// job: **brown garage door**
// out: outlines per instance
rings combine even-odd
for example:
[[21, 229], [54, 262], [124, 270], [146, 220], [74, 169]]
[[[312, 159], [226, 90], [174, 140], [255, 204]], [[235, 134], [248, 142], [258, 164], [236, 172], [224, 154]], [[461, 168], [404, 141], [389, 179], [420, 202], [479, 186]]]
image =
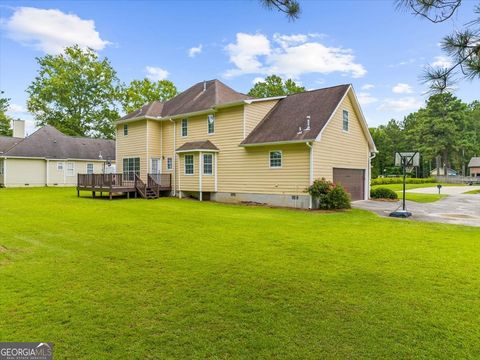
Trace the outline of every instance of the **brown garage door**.
[[349, 169], [333, 168], [333, 181], [338, 184], [341, 184], [351, 196], [352, 200], [364, 200], [365, 176], [365, 171], [357, 169]]

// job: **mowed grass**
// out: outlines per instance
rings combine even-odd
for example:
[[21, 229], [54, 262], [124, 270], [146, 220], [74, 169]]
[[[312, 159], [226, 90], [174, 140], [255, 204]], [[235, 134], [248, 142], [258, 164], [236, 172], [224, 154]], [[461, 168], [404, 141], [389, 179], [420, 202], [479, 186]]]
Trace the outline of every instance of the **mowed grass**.
[[[448, 195], [440, 194], [428, 194], [416, 193], [406, 192], [405, 196], [407, 200], [408, 200], [420, 203], [428, 203], [437, 201], [446, 197]], [[397, 191], [398, 196], [401, 201], [403, 195], [401, 191]]]
[[[446, 195], [442, 194], [432, 194], [410, 193], [406, 192], [406, 199], [412, 201], [421, 203], [425, 203], [434, 202], [446, 197]], [[397, 192], [400, 201], [402, 198], [403, 184], [387, 184], [385, 185], [378, 185], [372, 186], [372, 189], [379, 188], [388, 188], [392, 190]], [[423, 184], [406, 184], [406, 190], [421, 188], [437, 187], [438, 183], [427, 183]], [[442, 186], [454, 186], [457, 184], [446, 184], [442, 183]]]
[[75, 189], [0, 189], [0, 340], [5, 341], [53, 341], [56, 359], [268, 358], [478, 358], [480, 354], [480, 228], [475, 228], [381, 218], [371, 213], [357, 210], [335, 213], [328, 213], [229, 205], [167, 198], [149, 201], [138, 199], [113, 201], [76, 197]]
[[[372, 189], [379, 188], [388, 188], [394, 191], [402, 191], [403, 189], [403, 184], [387, 184], [383, 185], [377, 185], [371, 186]], [[438, 183], [426, 183], [422, 184], [406, 184], [406, 190], [421, 188], [437, 187]], [[461, 186], [463, 185], [453, 184], [441, 183], [442, 187], [445, 186]]]

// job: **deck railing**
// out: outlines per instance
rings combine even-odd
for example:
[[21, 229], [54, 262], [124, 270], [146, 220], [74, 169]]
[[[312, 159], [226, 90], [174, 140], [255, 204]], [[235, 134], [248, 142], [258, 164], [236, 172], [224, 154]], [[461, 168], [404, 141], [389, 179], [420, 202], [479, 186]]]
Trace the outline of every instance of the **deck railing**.
[[157, 197], [161, 196], [160, 195], [160, 191], [166, 190], [170, 190], [171, 188], [171, 174], [148, 174], [147, 181], [147, 186], [154, 191], [155, 191]]
[[121, 173], [112, 173], [110, 174], [78, 174], [77, 181], [77, 186], [84, 188], [113, 188], [117, 187], [126, 188], [135, 188], [135, 181], [133, 177], [128, 174], [125, 175]]

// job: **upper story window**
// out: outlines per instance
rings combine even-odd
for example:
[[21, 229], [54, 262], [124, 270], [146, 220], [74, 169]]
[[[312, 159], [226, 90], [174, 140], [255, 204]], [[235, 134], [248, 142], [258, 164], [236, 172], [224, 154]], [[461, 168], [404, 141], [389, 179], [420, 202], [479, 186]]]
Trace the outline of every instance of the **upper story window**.
[[207, 120], [208, 130], [208, 134], [213, 134], [215, 131], [215, 115], [213, 114], [209, 114]]
[[182, 119], [181, 128], [181, 133], [182, 137], [186, 137], [188, 134], [188, 119], [184, 118], [186, 119]]
[[87, 163], [86, 166], [86, 170], [87, 174], [93, 174], [94, 170], [94, 164], [92, 163]]
[[278, 150], [276, 151], [270, 151], [269, 156], [270, 169], [271, 168], [281, 168], [282, 166], [282, 152]]
[[172, 158], [170, 157], [168, 157], [167, 160], [167, 165], [166, 163], [167, 170], [172, 170], [173, 166]]
[[124, 136], [128, 136], [128, 129], [129, 131], [128, 126], [128, 124], [124, 124], [123, 128], [123, 132]]
[[349, 129], [349, 114], [347, 110], [343, 110], [343, 131], [348, 131]]
[[212, 175], [213, 173], [213, 154], [207, 153], [209, 154], [203, 154], [203, 174], [206, 175]]
[[184, 157], [185, 175], [193, 175], [194, 173], [194, 159], [193, 155], [185, 155]]

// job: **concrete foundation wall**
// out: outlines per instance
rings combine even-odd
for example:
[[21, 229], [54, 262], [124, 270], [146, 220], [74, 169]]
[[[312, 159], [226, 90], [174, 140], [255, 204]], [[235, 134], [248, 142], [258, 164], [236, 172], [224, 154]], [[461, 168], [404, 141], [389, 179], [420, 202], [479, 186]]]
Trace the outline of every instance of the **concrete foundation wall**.
[[218, 192], [216, 193], [211, 193], [210, 199], [217, 202], [232, 203], [253, 202], [272, 206], [287, 207], [308, 209], [310, 204], [310, 199], [308, 195], [270, 194], [241, 193], [228, 193]]

